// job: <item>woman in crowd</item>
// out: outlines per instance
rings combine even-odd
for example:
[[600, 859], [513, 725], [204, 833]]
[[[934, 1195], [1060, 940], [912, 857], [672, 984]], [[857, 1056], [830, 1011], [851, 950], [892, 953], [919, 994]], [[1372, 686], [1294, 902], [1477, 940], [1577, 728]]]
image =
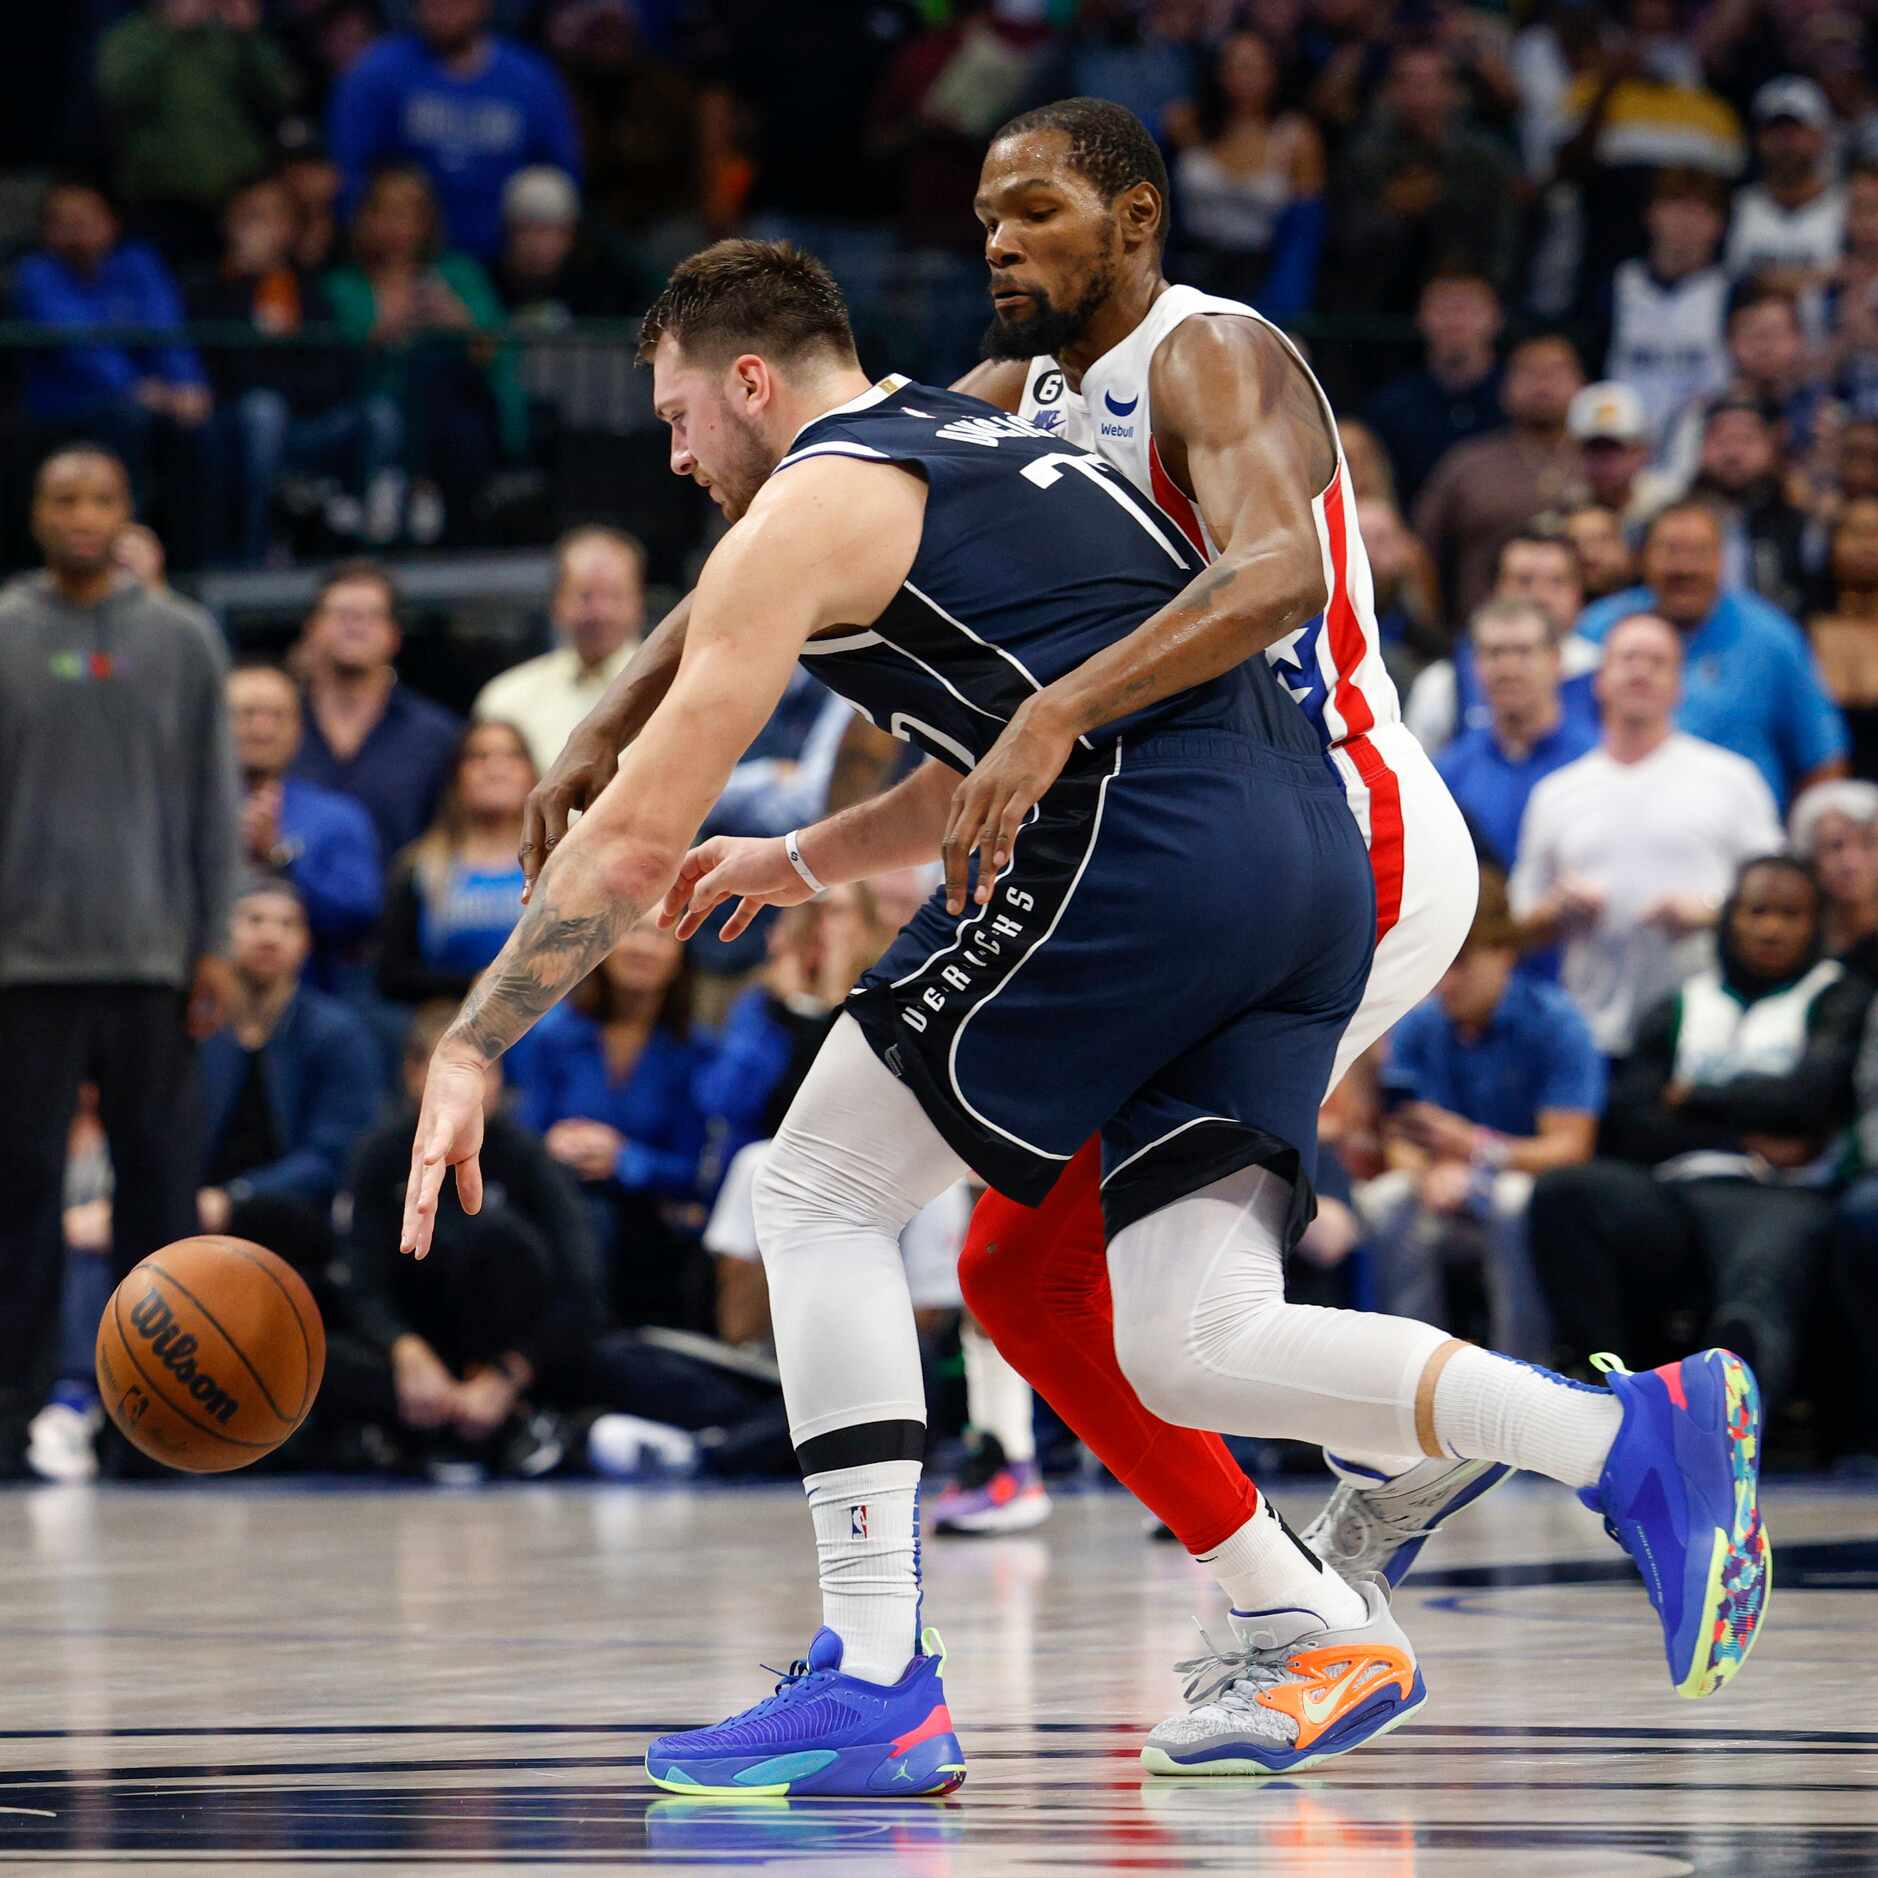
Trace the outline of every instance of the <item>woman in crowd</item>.
[[607, 1262], [613, 1316], [624, 1324], [710, 1322], [709, 1281], [698, 1246], [709, 1182], [704, 1169], [707, 1126], [692, 1091], [713, 1045], [691, 1022], [692, 969], [684, 948], [667, 933], [644, 925], [629, 933], [575, 993], [537, 1025], [534, 1044], [512, 1068], [524, 1120], [544, 1136], [549, 1153], [581, 1181]]
[[517, 860], [524, 802], [538, 778], [525, 738], [514, 724], [492, 720], [474, 724], [461, 739], [435, 823], [398, 858], [388, 889], [379, 972], [379, 988], [388, 999], [411, 1006], [435, 999], [462, 1000], [474, 979], [498, 954], [518, 917], [523, 879]]
[[1852, 496], [1842, 506], [1831, 532], [1824, 590], [1809, 619], [1809, 632], [1830, 692], [1845, 714], [1853, 739], [1853, 769], [1862, 776], [1878, 776], [1878, 493]]
[[1323, 235], [1324, 150], [1316, 128], [1306, 116], [1274, 108], [1281, 73], [1270, 43], [1256, 32], [1242, 29], [1220, 42], [1199, 103], [1177, 116], [1172, 127], [1182, 148], [1174, 163], [1176, 278], [1213, 292], [1254, 302], [1269, 316], [1280, 319], [1309, 308]]
[[[467, 254], [442, 249], [440, 212], [427, 177], [415, 167], [393, 166], [379, 171], [367, 189], [353, 224], [353, 263], [328, 275], [325, 285], [341, 332], [352, 341], [369, 342], [379, 355], [365, 386], [366, 393], [395, 396], [404, 410], [414, 490], [409, 527], [422, 540], [447, 520], [455, 539], [467, 540], [473, 502], [505, 457], [514, 459], [526, 449], [527, 401], [513, 358], [477, 336], [504, 323], [500, 299], [479, 263]], [[442, 498], [443, 517], [434, 519], [435, 499]]]
[[[1717, 966], [1692, 978], [1642, 1019], [1633, 1050], [1612, 1078], [1598, 1160], [1543, 1175], [1534, 1189], [1529, 1226], [1533, 1255], [1564, 1346], [1575, 1352], [1616, 1349], [1640, 1369], [1689, 1337], [1735, 1349], [1756, 1367], [1768, 1403], [1780, 1404], [1794, 1379], [1799, 1344], [1833, 1213], [1832, 1185], [1842, 1167], [1845, 1131], [1855, 1116], [1854, 1068], [1872, 992], [1865, 981], [1825, 954], [1825, 901], [1811, 868], [1790, 856], [1771, 856], [1746, 863], [1720, 916]], [[1706, 1305], [1707, 1323], [1670, 1327], [1676, 1314]]]
[[1878, 986], [1878, 783], [1843, 778], [1818, 785], [1802, 794], [1790, 818], [1790, 838], [1795, 853], [1815, 868], [1825, 900], [1825, 952]]

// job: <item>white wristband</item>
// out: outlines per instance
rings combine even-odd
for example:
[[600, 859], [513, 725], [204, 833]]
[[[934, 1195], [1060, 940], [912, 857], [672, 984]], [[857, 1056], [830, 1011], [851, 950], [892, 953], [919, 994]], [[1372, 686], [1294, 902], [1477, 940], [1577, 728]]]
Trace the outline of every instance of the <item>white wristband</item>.
[[806, 863], [800, 851], [799, 830], [788, 833], [784, 838], [787, 857], [793, 869], [814, 894], [820, 895], [828, 889], [815, 875]]

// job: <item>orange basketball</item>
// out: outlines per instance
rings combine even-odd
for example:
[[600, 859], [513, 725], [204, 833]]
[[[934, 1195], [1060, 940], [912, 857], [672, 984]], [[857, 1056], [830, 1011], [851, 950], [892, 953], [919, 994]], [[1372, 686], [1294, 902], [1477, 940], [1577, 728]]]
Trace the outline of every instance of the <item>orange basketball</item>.
[[96, 1342], [96, 1372], [103, 1405], [122, 1434], [150, 1458], [183, 1471], [206, 1473], [237, 1470], [279, 1447], [305, 1419], [319, 1389], [325, 1362], [324, 1326], [312, 1295], [298, 1273], [271, 1251], [242, 1239], [206, 1234], [181, 1240], [146, 1257], [120, 1284], [103, 1313]]

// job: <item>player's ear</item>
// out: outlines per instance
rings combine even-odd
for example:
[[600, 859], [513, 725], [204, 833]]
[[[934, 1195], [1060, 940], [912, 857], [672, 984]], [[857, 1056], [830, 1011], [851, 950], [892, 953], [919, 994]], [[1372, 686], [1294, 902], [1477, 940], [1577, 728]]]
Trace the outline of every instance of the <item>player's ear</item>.
[[1150, 183], [1140, 182], [1131, 187], [1122, 197], [1119, 206], [1119, 215], [1125, 247], [1131, 249], [1157, 241], [1164, 231], [1165, 207], [1159, 194]]
[[733, 399], [748, 413], [753, 415], [766, 407], [773, 393], [773, 379], [766, 361], [756, 354], [744, 354], [733, 360], [731, 368], [731, 387]]

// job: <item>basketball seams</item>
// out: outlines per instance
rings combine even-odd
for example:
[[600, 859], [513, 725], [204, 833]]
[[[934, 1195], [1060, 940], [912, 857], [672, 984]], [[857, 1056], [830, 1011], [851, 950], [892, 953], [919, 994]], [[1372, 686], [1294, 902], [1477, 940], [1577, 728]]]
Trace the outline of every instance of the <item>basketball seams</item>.
[[299, 1425], [281, 1412], [265, 1382], [245, 1353], [200, 1298], [151, 1257], [141, 1262], [141, 1267], [154, 1271], [195, 1307], [204, 1319], [217, 1333], [253, 1380], [277, 1421], [289, 1425], [289, 1433]]
[[111, 1300], [112, 1320], [126, 1356], [155, 1399], [160, 1401], [190, 1427], [238, 1448], [258, 1450], [255, 1458], [281, 1444], [277, 1441], [250, 1441], [228, 1435], [225, 1431], [199, 1421], [185, 1408], [174, 1403], [139, 1361], [134, 1344], [124, 1330], [122, 1318], [122, 1289], [121, 1285]]
[[[237, 1239], [223, 1237], [220, 1242], [222, 1250], [246, 1261], [275, 1285], [292, 1314], [303, 1343], [303, 1395], [298, 1414], [293, 1422], [296, 1429], [311, 1407], [311, 1398], [316, 1386], [312, 1350], [312, 1341], [293, 1294], [266, 1260], [255, 1258], [247, 1243]], [[323, 1378], [324, 1358], [322, 1334], [321, 1374]], [[309, 1303], [317, 1310], [309, 1289]]]

